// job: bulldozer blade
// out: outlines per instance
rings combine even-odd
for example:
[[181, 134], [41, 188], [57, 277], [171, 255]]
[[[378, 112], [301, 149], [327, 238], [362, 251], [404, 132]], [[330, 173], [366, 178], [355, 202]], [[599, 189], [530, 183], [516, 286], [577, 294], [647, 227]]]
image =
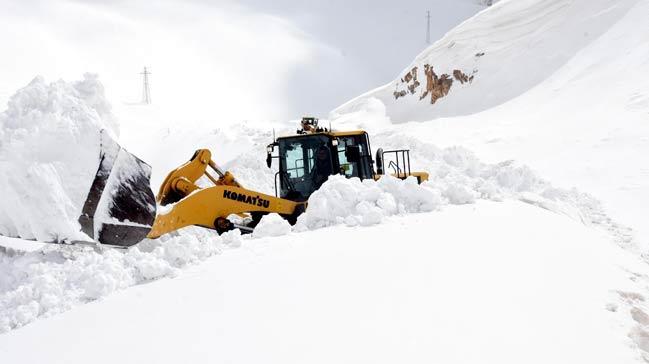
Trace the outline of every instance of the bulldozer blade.
[[123, 247], [128, 247], [138, 243], [145, 238], [151, 229], [156, 213], [156, 206], [155, 197], [150, 186], [151, 167], [147, 164], [125, 150], [110, 137], [106, 131], [101, 131], [100, 163], [78, 220], [81, 226], [81, 230], [93, 240], [102, 244]]

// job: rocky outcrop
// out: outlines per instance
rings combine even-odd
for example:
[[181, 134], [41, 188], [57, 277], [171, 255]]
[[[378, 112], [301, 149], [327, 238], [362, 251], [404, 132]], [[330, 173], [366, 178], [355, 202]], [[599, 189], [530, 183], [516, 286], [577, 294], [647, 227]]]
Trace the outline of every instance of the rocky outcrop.
[[[453, 70], [452, 77], [445, 73], [438, 76], [432, 65], [424, 64], [424, 74], [426, 83], [425, 87], [418, 100], [422, 100], [430, 96], [430, 104], [435, 104], [437, 100], [448, 95], [455, 79], [461, 84], [472, 83], [476, 69], [470, 76], [458, 69]], [[418, 78], [418, 68], [416, 65], [400, 79], [397, 83], [393, 94], [396, 100], [409, 94], [414, 95], [421, 84]]]

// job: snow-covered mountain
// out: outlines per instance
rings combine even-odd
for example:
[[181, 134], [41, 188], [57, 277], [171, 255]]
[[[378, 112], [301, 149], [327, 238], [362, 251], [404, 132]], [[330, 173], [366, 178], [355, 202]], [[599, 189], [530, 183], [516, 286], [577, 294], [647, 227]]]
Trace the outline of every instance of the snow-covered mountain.
[[[567, 0], [511, 0], [498, 3], [460, 25], [419, 55], [402, 73], [402, 77], [414, 67], [418, 67], [420, 85], [415, 92], [395, 99], [394, 92], [412, 84], [396, 80], [346, 103], [331, 113], [334, 122], [373, 126], [399, 124], [395, 129], [441, 146], [461, 145], [474, 151], [483, 159], [494, 162], [506, 159], [515, 159], [529, 164], [542, 175], [563, 186], [575, 186], [600, 198], [617, 220], [633, 227], [643, 245], [649, 244], [649, 233], [643, 218], [649, 215], [649, 171], [646, 158], [649, 153], [649, 67], [649, 29], [644, 19], [649, 10], [649, 2], [642, 0], [605, 1]], [[419, 100], [427, 84], [423, 72], [425, 64], [430, 64], [439, 76], [457, 69], [475, 77], [472, 82], [454, 81], [448, 93], [431, 104], [430, 97]], [[410, 121], [427, 121], [422, 123], [405, 123]]]
[[[235, 232], [219, 236], [197, 227], [142, 244], [125, 252], [45, 246], [30, 252], [13, 248], [0, 249], [0, 332], [0, 357], [9, 362], [217, 362], [340, 362], [633, 363], [649, 360], [649, 267], [646, 256], [649, 233], [642, 218], [649, 215], [649, 123], [649, 34], [645, 17], [649, 12], [649, 0], [502, 0], [462, 24], [419, 55], [395, 81], [348, 102], [331, 113], [333, 128], [365, 127], [372, 134], [372, 147], [411, 148], [413, 169], [430, 171], [430, 181], [422, 185], [387, 178], [376, 182], [333, 178], [311, 197], [309, 210], [291, 230], [282, 219], [264, 218], [260, 232], [244, 237]], [[122, 142], [160, 171], [155, 180], [180, 161], [170, 160], [165, 150], [210, 146], [245, 185], [263, 190], [272, 186], [272, 173], [263, 166], [264, 148], [272, 132], [253, 123], [240, 128], [216, 128], [203, 135], [166, 126], [155, 129], [154, 119], [140, 125], [122, 125]], [[29, 116], [43, 107], [27, 101], [19, 109]], [[2, 246], [20, 246], [24, 241], [2, 238]], [[74, 99], [84, 108], [83, 98], [70, 95], [44, 100]], [[52, 114], [45, 121], [36, 117], [29, 122], [67, 121]], [[278, 124], [278, 132], [293, 130], [294, 125]]]
[[[634, 72], [619, 72], [618, 77], [611, 80], [603, 70], [617, 71], [615, 61], [627, 60], [632, 65], [646, 63], [646, 37], [637, 19], [644, 15], [645, 6], [636, 0], [609, 1], [605, 0], [556, 0], [548, 1], [528, 0], [502, 1], [485, 10], [452, 30], [419, 55], [402, 71], [399, 79], [348, 102], [334, 111], [339, 114], [353, 111], [369, 97], [378, 98], [386, 107], [386, 113], [393, 122], [420, 121], [436, 118], [469, 115], [501, 105], [549, 81], [551, 76], [579, 60], [571, 69], [571, 84], [586, 78], [597, 78], [605, 84], [624, 84], [630, 89], [641, 85], [641, 70], [634, 68]], [[460, 83], [456, 78], [448, 95], [431, 105], [430, 98], [419, 99], [426, 89], [425, 64], [432, 66], [437, 75], [447, 74], [453, 78], [453, 70], [459, 70], [474, 78], [471, 82]], [[415, 93], [407, 92], [403, 97], [395, 98], [395, 91], [403, 90], [413, 83], [403, 82], [404, 76], [417, 66], [420, 84]], [[600, 97], [627, 98], [632, 95], [619, 95], [616, 88], [602, 87]]]

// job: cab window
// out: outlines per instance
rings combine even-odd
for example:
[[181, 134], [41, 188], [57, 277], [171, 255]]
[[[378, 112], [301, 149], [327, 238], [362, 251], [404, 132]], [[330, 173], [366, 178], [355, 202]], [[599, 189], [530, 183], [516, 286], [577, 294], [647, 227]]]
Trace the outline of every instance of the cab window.
[[[330, 139], [324, 136], [317, 135], [283, 139], [279, 141], [280, 170], [279, 174], [280, 192], [281, 197], [291, 196], [291, 199], [298, 200], [306, 200], [315, 189], [317, 189], [333, 170], [331, 158], [331, 152], [329, 148]], [[325, 157], [318, 160], [317, 153], [321, 150]], [[325, 173], [327, 176], [320, 176]]]
[[297, 143], [291, 143], [289, 147], [286, 150], [286, 171], [290, 178], [297, 178], [302, 177], [305, 173], [303, 152], [301, 144]]
[[338, 138], [338, 143], [337, 150], [339, 163], [341, 171], [346, 177], [358, 177], [358, 163], [354, 162], [349, 162], [346, 157], [345, 152], [347, 146], [356, 145], [353, 135], [348, 137], [342, 137]]
[[[371, 163], [372, 163], [366, 134], [360, 134], [362, 135], [357, 135], [338, 137], [337, 155], [340, 167], [340, 172], [347, 177], [358, 177], [362, 179], [373, 178], [373, 173]], [[357, 162], [352, 162], [348, 160], [345, 154], [346, 146], [358, 146], [360, 149], [361, 159]]]

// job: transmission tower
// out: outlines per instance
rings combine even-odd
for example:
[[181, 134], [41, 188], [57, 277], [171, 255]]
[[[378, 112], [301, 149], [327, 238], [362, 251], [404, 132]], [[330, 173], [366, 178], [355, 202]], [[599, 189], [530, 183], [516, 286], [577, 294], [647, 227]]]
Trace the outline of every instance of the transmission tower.
[[430, 44], [430, 11], [427, 11], [427, 21], [426, 38], [426, 43], [429, 44]]
[[143, 77], [143, 92], [142, 103], [145, 104], [151, 104], [151, 96], [150, 92], [149, 75], [152, 75], [151, 74], [147, 69], [147, 67], [144, 67], [144, 69], [142, 73]]

